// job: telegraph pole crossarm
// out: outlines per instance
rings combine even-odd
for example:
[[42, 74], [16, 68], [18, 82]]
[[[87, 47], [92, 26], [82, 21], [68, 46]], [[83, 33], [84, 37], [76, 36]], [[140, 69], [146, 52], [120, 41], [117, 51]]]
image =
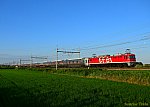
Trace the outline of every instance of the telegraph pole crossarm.
[[40, 59], [49, 59], [47, 57], [43, 57], [31, 56], [31, 58]]
[[68, 53], [81, 53], [77, 51], [72, 52], [74, 51], [58, 51], [57, 49], [57, 52]]
[[56, 52], [56, 71], [58, 68], [58, 53], [66, 53], [79, 54], [79, 59], [80, 57], [80, 51], [65, 51], [59, 50], [57, 47]]

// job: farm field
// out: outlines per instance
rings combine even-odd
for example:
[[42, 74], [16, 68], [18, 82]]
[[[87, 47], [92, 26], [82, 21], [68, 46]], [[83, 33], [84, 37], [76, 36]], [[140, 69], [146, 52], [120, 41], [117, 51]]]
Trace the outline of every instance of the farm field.
[[148, 68], [147, 70], [145, 69], [140, 70], [142, 69], [137, 70], [139, 69], [120, 69], [122, 70], [116, 69], [109, 70], [105, 69], [85, 69], [81, 68], [83, 69], [61, 69], [57, 70], [57, 71], [53, 69], [47, 71], [50, 73], [65, 74], [69, 75], [73, 75], [82, 77], [87, 78], [97, 78], [102, 79], [115, 81], [122, 82], [127, 82], [133, 84], [145, 85], [150, 86], [150, 71]]
[[[49, 107], [53, 107], [55, 106], [64, 107], [75, 106], [73, 107], [88, 106], [100, 107], [103, 106], [117, 107], [128, 106], [149, 106], [150, 102], [150, 86], [146, 85], [131, 84], [123, 82], [117, 82], [108, 80], [93, 78], [88, 78], [88, 76], [98, 76], [96, 75], [102, 76], [107, 75], [106, 77], [108, 78], [108, 73], [110, 78], [111, 76], [109, 75], [118, 75], [123, 78], [124, 74], [126, 78], [127, 77], [126, 75], [132, 76], [134, 72], [129, 73], [129, 71], [125, 72], [123, 72], [123, 71], [119, 73], [116, 71], [113, 73], [109, 71], [109, 72], [104, 71], [102, 72], [99, 71], [95, 72], [90, 71], [90, 73], [85, 73], [77, 72], [77, 74], [73, 73], [69, 73], [66, 69], [65, 71], [62, 70], [57, 73], [54, 71], [50, 70], [46, 72], [41, 71], [31, 70], [23, 69], [25, 70], [17, 69], [0, 69], [0, 107], [42, 107], [40, 106]], [[149, 78], [149, 71], [145, 71], [148, 76], [144, 77], [149, 81], [147, 78]], [[135, 78], [139, 77], [140, 73], [137, 70], [137, 76], [135, 76]], [[83, 77], [83, 73], [85, 77], [84, 79]], [[69, 74], [67, 75], [62, 75], [64, 74]]]

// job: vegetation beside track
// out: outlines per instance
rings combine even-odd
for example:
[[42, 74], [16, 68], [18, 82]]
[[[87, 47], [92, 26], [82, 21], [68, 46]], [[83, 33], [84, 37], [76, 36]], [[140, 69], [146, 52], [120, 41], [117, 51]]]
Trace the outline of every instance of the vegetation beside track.
[[52, 73], [62, 74], [71, 75], [81, 76], [87, 78], [97, 78], [116, 81], [122, 82], [126, 82], [134, 84], [145, 85], [150, 85], [150, 70], [131, 70], [133, 69], [127, 70], [114, 70], [98, 69], [58, 69], [60, 70], [50, 69], [52, 70], [47, 70], [47, 72]]

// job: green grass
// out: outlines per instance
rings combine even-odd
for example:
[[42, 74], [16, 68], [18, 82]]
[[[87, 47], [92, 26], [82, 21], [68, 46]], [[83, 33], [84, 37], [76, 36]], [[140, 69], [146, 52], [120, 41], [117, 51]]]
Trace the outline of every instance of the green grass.
[[53, 74], [45, 72], [32, 71], [28, 70], [9, 70], [5, 69], [1, 70], [0, 71], [0, 107], [42, 107], [40, 106], [49, 107], [68, 107], [72, 106], [76, 107], [85, 106], [93, 106], [100, 107], [102, 106], [117, 107], [128, 105], [150, 105], [150, 87], [119, 82], [115, 82], [106, 80], [85, 78], [78, 77], [74, 75], [74, 76], [65, 75], [57, 74]]
[[126, 82], [134, 84], [145, 85], [150, 86], [150, 70], [111, 70], [95, 69], [60, 69], [56, 71], [57, 70], [52, 69], [48, 70], [48, 69], [44, 71], [47, 71], [51, 73], [64, 74], [70, 75], [83, 76], [89, 78], [97, 78], [116, 81], [122, 82]]
[[150, 86], [150, 70], [135, 70], [131, 71], [133, 70], [126, 71], [128, 70], [120, 71], [122, 70], [117, 71], [119, 70], [110, 71], [105, 70], [101, 71], [97, 71], [88, 75], [90, 78], [90, 76], [93, 77], [98, 78], [102, 78], [104, 79], [118, 81], [123, 82], [134, 83], [132, 84], [146, 85]]

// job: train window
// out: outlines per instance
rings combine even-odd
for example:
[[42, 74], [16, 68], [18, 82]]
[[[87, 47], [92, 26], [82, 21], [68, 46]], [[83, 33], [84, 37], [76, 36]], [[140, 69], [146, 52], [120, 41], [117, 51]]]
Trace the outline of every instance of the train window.
[[87, 60], [85, 60], [85, 63], [87, 63]]
[[134, 59], [136, 57], [134, 56], [129, 56], [130, 59]]

